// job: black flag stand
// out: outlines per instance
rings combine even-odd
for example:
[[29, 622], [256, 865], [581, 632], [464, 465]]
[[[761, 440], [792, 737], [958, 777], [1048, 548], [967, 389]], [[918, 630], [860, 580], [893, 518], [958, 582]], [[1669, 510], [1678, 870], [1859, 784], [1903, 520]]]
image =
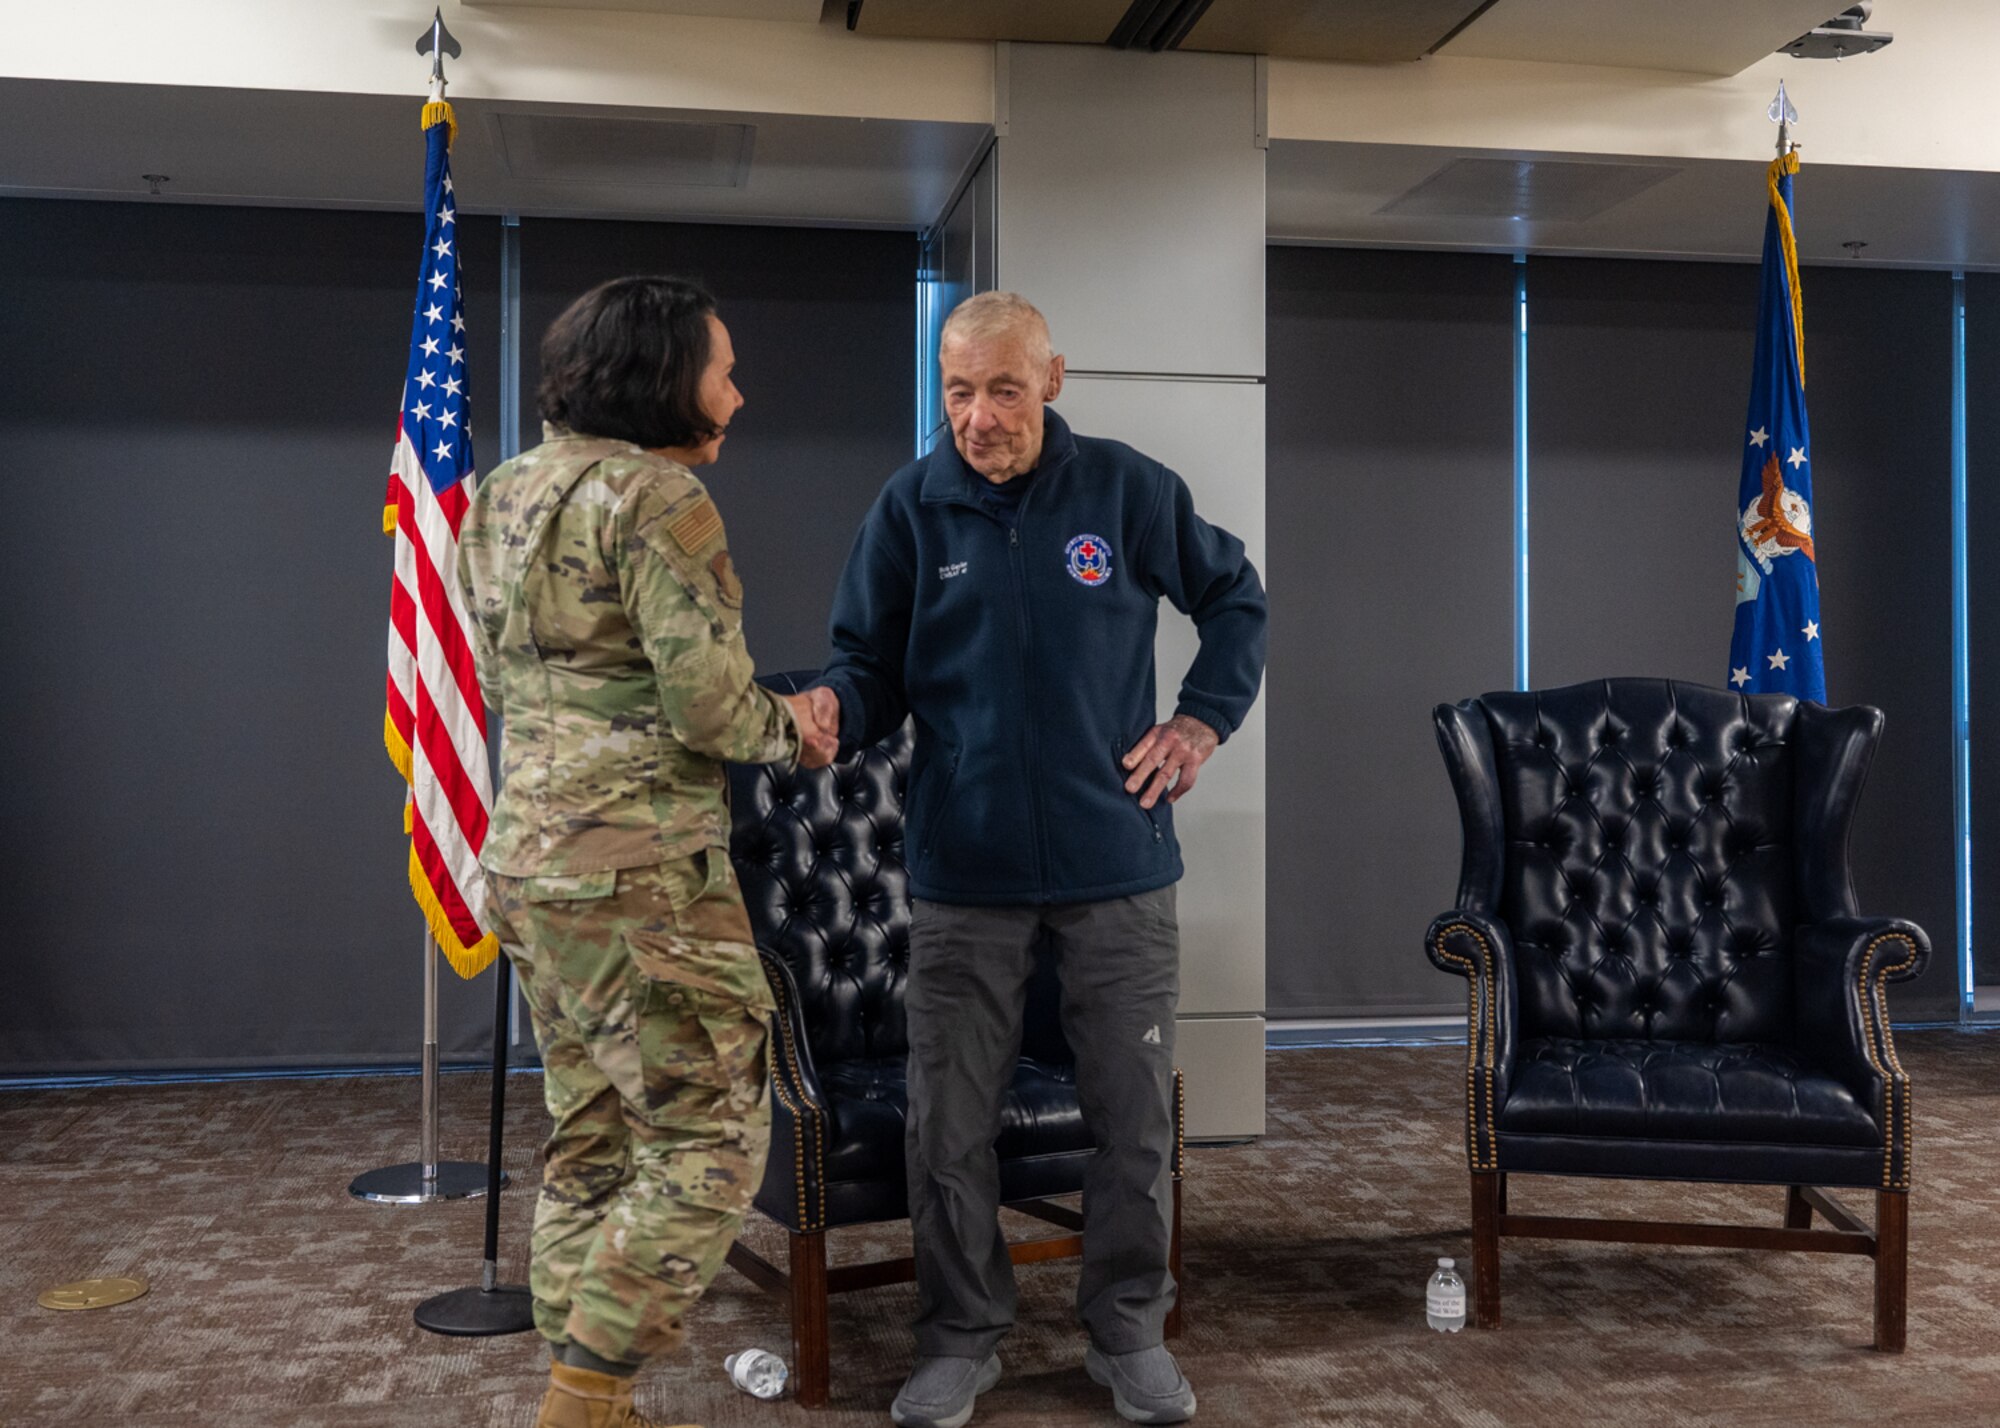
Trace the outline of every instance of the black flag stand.
[[480, 1285], [442, 1293], [420, 1303], [414, 1311], [415, 1322], [427, 1331], [450, 1336], [494, 1336], [528, 1331], [534, 1327], [531, 1294], [526, 1286], [497, 1284], [497, 1266], [508, 1023], [513, 991], [512, 968], [504, 955], [496, 960], [496, 993], [493, 1039], [492, 1083], [487, 1174], [484, 1255]]

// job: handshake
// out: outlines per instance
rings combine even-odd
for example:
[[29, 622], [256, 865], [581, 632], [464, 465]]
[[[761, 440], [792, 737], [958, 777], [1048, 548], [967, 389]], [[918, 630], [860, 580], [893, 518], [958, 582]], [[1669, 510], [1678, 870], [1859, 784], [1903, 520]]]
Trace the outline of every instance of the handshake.
[[838, 755], [841, 715], [839, 699], [832, 689], [822, 686], [798, 694], [780, 696], [790, 708], [801, 735], [798, 764], [805, 769], [817, 769], [829, 766]]

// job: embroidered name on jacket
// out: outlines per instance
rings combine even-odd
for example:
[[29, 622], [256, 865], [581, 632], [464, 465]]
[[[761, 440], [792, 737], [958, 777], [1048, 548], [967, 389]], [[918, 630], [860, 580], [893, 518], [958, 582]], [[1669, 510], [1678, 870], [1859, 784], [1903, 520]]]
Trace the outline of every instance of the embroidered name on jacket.
[[969, 567], [968, 562], [962, 561], [938, 566], [938, 579], [943, 580], [949, 580], [965, 574]]

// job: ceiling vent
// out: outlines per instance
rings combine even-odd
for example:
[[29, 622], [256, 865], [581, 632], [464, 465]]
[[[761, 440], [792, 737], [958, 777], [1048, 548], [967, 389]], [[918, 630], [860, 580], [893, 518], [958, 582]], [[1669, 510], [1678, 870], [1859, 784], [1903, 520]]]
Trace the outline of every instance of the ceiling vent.
[[651, 187], [742, 188], [747, 180], [755, 132], [752, 125], [503, 112], [496, 116], [501, 150], [510, 176], [521, 181]]
[[1572, 161], [1463, 158], [1450, 162], [1415, 187], [1377, 210], [1378, 214], [1414, 217], [1500, 219], [1530, 222], [1571, 222], [1591, 219], [1680, 172], [1677, 167]]

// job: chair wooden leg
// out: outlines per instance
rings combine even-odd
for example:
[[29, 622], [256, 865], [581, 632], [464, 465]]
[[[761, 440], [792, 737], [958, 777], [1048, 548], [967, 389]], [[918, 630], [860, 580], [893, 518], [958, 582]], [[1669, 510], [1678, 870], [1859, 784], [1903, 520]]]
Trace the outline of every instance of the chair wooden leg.
[[1474, 1323], [1480, 1329], [1498, 1329], [1501, 1324], [1499, 1276], [1499, 1224], [1503, 1177], [1497, 1172], [1473, 1172], [1471, 1178], [1474, 1260], [1473, 1267]]
[[1899, 1353], [1905, 1349], [1907, 1289], [1908, 1193], [1878, 1192], [1875, 1260], [1875, 1348], [1880, 1352]]
[[1182, 1181], [1174, 1180], [1172, 1188], [1172, 1222], [1170, 1248], [1170, 1270], [1175, 1286], [1175, 1301], [1166, 1318], [1163, 1332], [1166, 1339], [1178, 1339], [1183, 1333], [1186, 1289], [1182, 1266]]
[[1790, 1229], [1811, 1229], [1813, 1208], [1805, 1197], [1805, 1186], [1794, 1185], [1787, 1187], [1784, 1227]]
[[830, 1348], [826, 1239], [824, 1231], [791, 1234], [789, 1285], [796, 1400], [804, 1407], [817, 1408], [826, 1406], [830, 1389]]

